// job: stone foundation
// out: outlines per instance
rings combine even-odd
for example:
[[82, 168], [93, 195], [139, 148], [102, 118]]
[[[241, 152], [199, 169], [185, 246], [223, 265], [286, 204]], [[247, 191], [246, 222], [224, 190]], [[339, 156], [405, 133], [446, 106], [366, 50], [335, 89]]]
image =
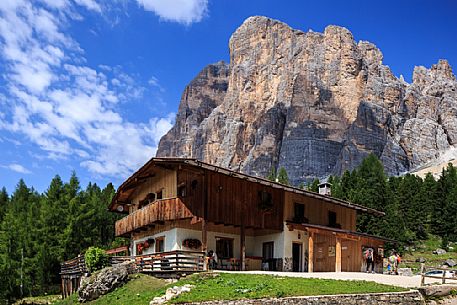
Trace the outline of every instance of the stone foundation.
[[425, 305], [425, 302], [421, 294], [416, 290], [412, 290], [407, 292], [391, 293], [359, 294], [335, 295], [312, 296], [302, 297], [273, 298], [269, 299], [245, 300], [219, 301], [210, 301], [198, 303], [192, 303], [190, 304], [208, 305], [212, 304], [221, 305], [316, 305], [321, 304], [344, 305], [387, 305], [391, 304], [414, 305]]

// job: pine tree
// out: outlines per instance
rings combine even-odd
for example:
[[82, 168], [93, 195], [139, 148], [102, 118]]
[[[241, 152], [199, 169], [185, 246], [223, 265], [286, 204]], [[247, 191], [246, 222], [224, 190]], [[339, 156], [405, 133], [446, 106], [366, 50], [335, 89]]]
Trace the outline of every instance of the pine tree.
[[319, 192], [319, 186], [320, 182], [318, 178], [316, 178], [309, 184], [308, 184], [307, 189], [308, 191], [317, 192], [315, 193]]
[[[354, 183], [354, 189], [347, 195], [350, 201], [375, 209], [385, 212], [390, 198], [389, 190], [387, 186], [387, 180], [382, 163], [379, 160], [374, 154], [371, 154], [363, 160], [361, 164], [351, 175], [351, 183]], [[361, 213], [358, 217], [357, 227], [359, 231], [371, 234], [378, 234], [383, 230], [381, 218]]]
[[281, 167], [278, 172], [277, 179], [278, 182], [285, 185], [290, 185], [290, 184], [287, 172], [285, 168], [283, 167]]
[[9, 197], [5, 187], [3, 187], [0, 192], [0, 223], [2, 222], [4, 215], [6, 213], [8, 202], [9, 204]]
[[276, 181], [276, 170], [274, 166], [272, 168], [271, 166], [270, 172], [266, 178], [267, 179], [271, 181]]

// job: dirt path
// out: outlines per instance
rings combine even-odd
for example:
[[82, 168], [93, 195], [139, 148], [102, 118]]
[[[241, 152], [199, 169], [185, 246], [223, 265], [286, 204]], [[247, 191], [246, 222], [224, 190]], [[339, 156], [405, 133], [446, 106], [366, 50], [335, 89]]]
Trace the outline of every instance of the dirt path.
[[[338, 273], [334, 272], [303, 273], [295, 272], [284, 272], [262, 271], [246, 271], [242, 273], [253, 274], [265, 274], [283, 276], [292, 277], [315, 278], [326, 279], [349, 280], [360, 280], [371, 281], [379, 283], [407, 288], [415, 288], [420, 286], [420, 281], [421, 277], [419, 275], [411, 276], [386, 275], [382, 274], [373, 274], [358, 272], [342, 272]], [[240, 271], [217, 271], [220, 272], [233, 272], [235, 273]]]

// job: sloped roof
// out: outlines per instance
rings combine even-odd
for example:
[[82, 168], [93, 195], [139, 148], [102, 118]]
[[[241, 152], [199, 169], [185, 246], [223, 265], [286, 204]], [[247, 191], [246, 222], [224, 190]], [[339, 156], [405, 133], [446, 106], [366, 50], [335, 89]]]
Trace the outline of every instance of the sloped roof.
[[[313, 198], [359, 211], [379, 216], [385, 216], [383, 212], [346, 201], [332, 197], [305, 190], [295, 187], [286, 185], [268, 180], [264, 178], [257, 177], [234, 171], [229, 169], [214, 165], [191, 158], [161, 157], [153, 157], [137, 171], [133, 174], [125, 181], [120, 185], [109, 207], [112, 210], [113, 205], [123, 199], [121, 195], [126, 191], [130, 189], [137, 184], [141, 183], [141, 180], [149, 177], [151, 167], [155, 165], [179, 165], [179, 164], [192, 166], [234, 177], [254, 183], [256, 183], [290, 192], [304, 195]], [[129, 196], [128, 191], [126, 196]]]

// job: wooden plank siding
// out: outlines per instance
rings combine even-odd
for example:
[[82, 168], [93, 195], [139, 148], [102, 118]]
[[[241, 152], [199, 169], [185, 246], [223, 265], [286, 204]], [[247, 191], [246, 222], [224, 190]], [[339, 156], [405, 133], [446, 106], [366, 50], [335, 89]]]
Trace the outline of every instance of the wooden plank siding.
[[331, 256], [329, 254], [329, 247], [336, 247], [336, 239], [334, 235], [328, 234], [315, 234], [314, 239], [314, 272], [335, 272], [335, 265], [336, 257], [335, 255]]
[[356, 229], [356, 211], [352, 209], [330, 203], [314, 198], [308, 197], [304, 195], [295, 193], [285, 192], [285, 201], [284, 216], [286, 221], [292, 221], [294, 217], [294, 203], [305, 204], [305, 216], [308, 220], [309, 224], [328, 226], [328, 212], [331, 211], [335, 212], [337, 217], [337, 223], [341, 225], [341, 229], [355, 231]]
[[117, 237], [134, 231], [140, 228], [146, 228], [156, 223], [171, 220], [185, 219], [194, 217], [192, 213], [179, 198], [173, 198], [167, 199], [158, 200], [140, 209], [117, 221], [115, 225], [115, 233]]
[[139, 201], [144, 199], [150, 193], [156, 193], [162, 189], [162, 199], [176, 198], [177, 194], [176, 175], [176, 170], [171, 170], [158, 167], [153, 168], [154, 177], [149, 178], [146, 180], [134, 190], [131, 196], [132, 200], [132, 205], [130, 211], [131, 212], [138, 210]]
[[[192, 212], [196, 217], [203, 217], [202, 203], [204, 194], [203, 187], [207, 187], [208, 197], [208, 209], [207, 220], [212, 223], [229, 225], [237, 227], [241, 226], [243, 220], [245, 228], [254, 228], [278, 230], [282, 230], [283, 226], [283, 216], [284, 196], [282, 190], [258, 184], [248, 182], [242, 179], [225, 175], [220, 173], [208, 171], [195, 171], [189, 170], [182, 170], [178, 172], [178, 185], [186, 185], [186, 196], [181, 198], [184, 203]], [[264, 211], [259, 207], [260, 201], [260, 197], [259, 192], [267, 192], [271, 194], [272, 198], [272, 207], [268, 211]], [[206, 177], [205, 185], [203, 185], [204, 177]]]

